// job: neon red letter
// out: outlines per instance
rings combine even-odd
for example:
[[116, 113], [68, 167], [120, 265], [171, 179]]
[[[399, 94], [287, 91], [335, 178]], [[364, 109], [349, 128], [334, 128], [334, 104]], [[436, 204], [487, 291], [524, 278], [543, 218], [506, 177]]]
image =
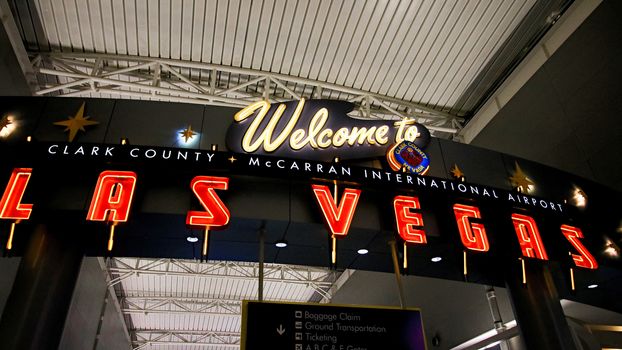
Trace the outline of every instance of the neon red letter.
[[543, 244], [540, 234], [533, 218], [525, 215], [513, 213], [511, 216], [518, 239], [521, 247], [522, 253], [525, 257], [536, 258], [543, 260], [549, 260]]
[[598, 269], [598, 263], [592, 255], [581, 242], [579, 239], [584, 237], [582, 232], [579, 228], [567, 225], [561, 225], [561, 230], [564, 235], [573, 246], [581, 255], [571, 254], [575, 264], [580, 267], [591, 269]]
[[137, 175], [133, 172], [129, 171], [103, 171], [99, 176], [87, 216], [87, 220], [94, 221], [124, 222], [127, 221], [137, 179]]
[[427, 242], [425, 232], [422, 228], [424, 224], [421, 213], [414, 213], [409, 209], [421, 209], [418, 197], [404, 196], [396, 196], [394, 199], [394, 209], [396, 217], [397, 230], [402, 239], [407, 242], [421, 244], [426, 244]]
[[21, 201], [32, 172], [32, 168], [15, 168], [13, 171], [2, 198], [0, 201], [0, 218], [5, 219], [25, 220], [29, 219], [33, 205], [31, 204], [22, 204]]
[[344, 237], [347, 235], [356, 207], [361, 191], [357, 189], [346, 188], [342, 196], [339, 207], [337, 207], [334, 199], [327, 186], [321, 185], [312, 185], [313, 191], [324, 216], [325, 222], [333, 236], [338, 237]]
[[191, 187], [193, 191], [203, 207], [207, 211], [188, 211], [186, 219], [186, 224], [191, 227], [199, 228], [205, 228], [224, 227], [229, 223], [230, 217], [230, 212], [215, 192], [216, 189], [221, 190], [227, 190], [229, 178], [224, 177], [196, 176], [191, 182]]
[[469, 218], [481, 218], [481, 214], [479, 208], [474, 206], [459, 204], [455, 204], [453, 208], [460, 236], [463, 244], [465, 248], [472, 250], [485, 252], [489, 250], [489, 244], [484, 226], [480, 223], [470, 222]]

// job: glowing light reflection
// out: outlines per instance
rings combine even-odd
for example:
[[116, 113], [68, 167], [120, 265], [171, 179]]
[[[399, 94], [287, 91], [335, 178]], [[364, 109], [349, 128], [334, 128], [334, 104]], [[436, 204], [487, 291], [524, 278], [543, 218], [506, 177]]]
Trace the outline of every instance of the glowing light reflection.
[[184, 133], [187, 129], [185, 128], [177, 131], [177, 142], [178, 146], [185, 148], [192, 148], [198, 145], [198, 141], [200, 138], [200, 133], [197, 132], [193, 130], [192, 129], [193, 135], [186, 140]]
[[583, 208], [586, 206], [587, 202], [587, 196], [583, 190], [576, 186], [573, 189], [572, 200], [572, 204], [579, 208]]
[[9, 115], [10, 116], [5, 116], [0, 122], [0, 138], [7, 138], [10, 134], [14, 132], [17, 127], [17, 123], [18, 124], [13, 116]]
[[605, 245], [605, 249], [603, 251], [604, 254], [610, 257], [614, 258], [618, 258], [620, 254], [620, 248], [611, 240], [607, 238], [606, 241]]

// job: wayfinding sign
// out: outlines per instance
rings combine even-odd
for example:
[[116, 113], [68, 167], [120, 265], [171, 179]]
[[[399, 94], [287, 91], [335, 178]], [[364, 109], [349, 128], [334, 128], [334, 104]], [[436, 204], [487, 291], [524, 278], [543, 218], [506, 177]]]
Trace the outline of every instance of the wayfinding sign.
[[242, 350], [263, 350], [267, 349], [292, 350], [383, 350], [388, 349], [425, 350], [425, 341], [420, 311], [416, 309], [382, 308], [305, 303], [288, 303], [243, 301]]

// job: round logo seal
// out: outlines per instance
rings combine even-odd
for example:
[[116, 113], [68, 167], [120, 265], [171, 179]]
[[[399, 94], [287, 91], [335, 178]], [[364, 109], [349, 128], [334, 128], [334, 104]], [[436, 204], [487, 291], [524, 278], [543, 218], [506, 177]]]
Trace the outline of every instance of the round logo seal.
[[430, 160], [426, 153], [424, 152], [412, 142], [408, 141], [404, 141], [391, 147], [387, 153], [387, 159], [391, 168], [395, 171], [400, 171], [400, 170], [420, 175], [424, 175], [429, 169]]

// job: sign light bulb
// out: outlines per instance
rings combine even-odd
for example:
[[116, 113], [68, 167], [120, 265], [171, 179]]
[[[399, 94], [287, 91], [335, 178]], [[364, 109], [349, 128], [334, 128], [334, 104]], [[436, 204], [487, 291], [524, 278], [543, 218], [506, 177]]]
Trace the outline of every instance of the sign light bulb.
[[4, 118], [0, 118], [0, 138], [7, 138], [10, 134], [14, 132], [17, 126], [17, 124], [13, 116], [9, 115], [7, 116], [2, 117]]
[[575, 206], [579, 208], [583, 208], [586, 206], [587, 202], [587, 196], [583, 190], [578, 187], [575, 186], [573, 190], [572, 202]]
[[193, 130], [191, 125], [189, 125], [185, 128], [177, 131], [177, 141], [178, 146], [183, 147], [191, 147], [196, 146], [200, 137], [200, 133]]
[[603, 252], [606, 255], [610, 257], [615, 258], [619, 257], [620, 253], [620, 249], [614, 242], [609, 239], [606, 239], [605, 248]]

